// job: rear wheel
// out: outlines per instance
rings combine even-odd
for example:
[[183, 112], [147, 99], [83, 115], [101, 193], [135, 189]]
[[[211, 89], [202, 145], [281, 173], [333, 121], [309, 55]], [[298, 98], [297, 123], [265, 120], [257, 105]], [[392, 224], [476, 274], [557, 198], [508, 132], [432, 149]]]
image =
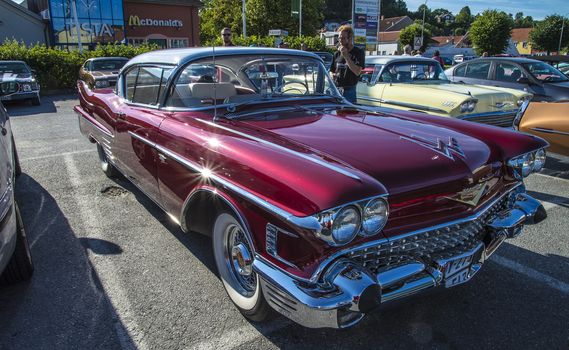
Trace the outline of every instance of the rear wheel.
[[14, 202], [14, 206], [16, 211], [17, 230], [16, 235], [16, 245], [14, 253], [11, 259], [0, 277], [0, 285], [5, 285], [27, 280], [32, 276], [34, 269], [29, 244], [25, 232], [23, 223], [18, 206]]
[[100, 144], [97, 144], [97, 149], [99, 157], [100, 163], [101, 168], [105, 175], [110, 178], [114, 178], [118, 176], [118, 172], [116, 168], [109, 162], [106, 154], [104, 150]]
[[261, 290], [259, 278], [253, 270], [253, 250], [245, 235], [245, 231], [242, 226], [232, 214], [225, 212], [221, 212], [215, 221], [212, 238], [214, 255], [219, 274], [227, 293], [232, 301], [243, 315], [254, 321], [261, 321], [266, 320], [270, 313], [270, 308], [265, 299]]

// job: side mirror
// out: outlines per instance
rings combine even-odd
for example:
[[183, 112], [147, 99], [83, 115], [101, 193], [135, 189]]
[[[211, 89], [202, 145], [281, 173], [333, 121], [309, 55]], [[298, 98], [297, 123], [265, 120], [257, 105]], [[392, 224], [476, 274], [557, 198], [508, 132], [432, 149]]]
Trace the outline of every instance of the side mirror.
[[31, 69], [32, 74], [37, 74], [37, 71], [35, 69]]
[[518, 84], [519, 83], [522, 84], [526, 84], [526, 85], [531, 83], [529, 79], [526, 77], [521, 77], [516, 80]]

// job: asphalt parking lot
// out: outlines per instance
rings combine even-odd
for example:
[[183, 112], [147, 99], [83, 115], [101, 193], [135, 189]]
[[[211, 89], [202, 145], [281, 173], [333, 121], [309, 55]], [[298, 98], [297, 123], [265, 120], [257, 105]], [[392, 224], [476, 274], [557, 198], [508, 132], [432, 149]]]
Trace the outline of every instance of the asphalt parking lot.
[[261, 326], [246, 321], [232, 305], [217, 276], [209, 239], [195, 234], [185, 234], [147, 198], [125, 179], [110, 180], [100, 171], [95, 147], [80, 134], [72, 108], [77, 102], [75, 96], [44, 97], [41, 106], [8, 105], [23, 171], [17, 182], [17, 196], [29, 238], [36, 269], [31, 282], [0, 289], [0, 349], [199, 349], [346, 348], [509, 349], [568, 349], [569, 344], [569, 158], [550, 154], [543, 173], [532, 175], [527, 182], [528, 190], [545, 205], [549, 218], [539, 225], [527, 227], [521, 236], [504, 244], [470, 283], [448, 290], [407, 300], [372, 315], [354, 328], [346, 330], [316, 330], [303, 328], [280, 316]]

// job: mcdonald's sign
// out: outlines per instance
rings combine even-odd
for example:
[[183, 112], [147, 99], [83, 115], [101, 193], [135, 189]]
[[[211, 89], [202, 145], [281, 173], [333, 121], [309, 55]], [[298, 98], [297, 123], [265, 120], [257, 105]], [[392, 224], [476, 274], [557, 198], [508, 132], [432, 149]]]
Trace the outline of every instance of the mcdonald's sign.
[[173, 27], [178, 28], [183, 27], [183, 21], [179, 20], [169, 19], [152, 19], [150, 18], [142, 19], [137, 15], [129, 15], [128, 26], [143, 26], [166, 27]]

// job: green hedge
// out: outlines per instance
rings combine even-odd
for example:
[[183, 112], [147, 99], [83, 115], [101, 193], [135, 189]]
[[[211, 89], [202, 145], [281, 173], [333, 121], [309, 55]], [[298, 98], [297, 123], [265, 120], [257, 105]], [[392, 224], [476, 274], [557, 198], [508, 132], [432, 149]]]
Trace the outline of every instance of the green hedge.
[[95, 50], [86, 50], [82, 53], [54, 48], [49, 48], [44, 45], [27, 46], [14, 40], [6, 40], [0, 47], [0, 60], [21, 60], [26, 62], [32, 69], [36, 70], [38, 80], [43, 90], [64, 89], [71, 89], [75, 87], [79, 70], [84, 61], [90, 58], [97, 57], [105, 57], [114, 56], [130, 58], [142, 53], [156, 49], [156, 46], [129, 46], [118, 44], [99, 45]]
[[[320, 38], [319, 36], [289, 36], [284, 38], [284, 41], [289, 44], [289, 48], [294, 49], [300, 49], [302, 42], [306, 43], [309, 51], [330, 51], [326, 46], [325, 40]], [[232, 38], [235, 45], [242, 46], [274, 47], [276, 47], [275, 41], [275, 37], [272, 36], [260, 37], [254, 35], [246, 37], [238, 36]], [[219, 37], [212, 41], [204, 42], [204, 46], [209, 46], [213, 45], [218, 46], [222, 46], [222, 41]]]

